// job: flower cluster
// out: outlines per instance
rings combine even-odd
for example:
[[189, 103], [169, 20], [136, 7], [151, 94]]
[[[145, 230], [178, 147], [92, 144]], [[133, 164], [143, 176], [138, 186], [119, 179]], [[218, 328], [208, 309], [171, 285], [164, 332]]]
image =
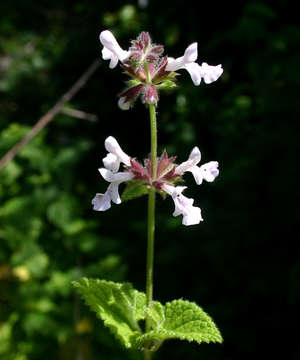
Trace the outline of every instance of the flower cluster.
[[[200, 208], [193, 206], [194, 200], [186, 197], [181, 193], [187, 188], [184, 186], [175, 186], [176, 182], [180, 181], [185, 172], [191, 172], [197, 184], [200, 185], [204, 179], [210, 183], [219, 175], [218, 162], [214, 161], [198, 166], [201, 159], [201, 153], [197, 146], [192, 151], [188, 160], [178, 165], [174, 163], [175, 157], [169, 158], [166, 151], [157, 159], [157, 170], [155, 176], [152, 176], [152, 165], [150, 159], [146, 159], [143, 166], [135, 159], [124, 153], [115, 138], [111, 136], [105, 140], [105, 147], [108, 152], [107, 156], [103, 160], [104, 168], [100, 168], [99, 171], [103, 178], [110, 183], [105, 193], [98, 193], [92, 201], [93, 209], [97, 211], [105, 211], [111, 207], [111, 202], [117, 204], [121, 203], [118, 188], [121, 183], [130, 181], [142, 183], [146, 187], [153, 187], [162, 194], [167, 194], [171, 196], [174, 202], [175, 208], [173, 216], [183, 215], [182, 225], [190, 225], [199, 224], [202, 219]], [[121, 162], [124, 166], [123, 171], [119, 171]]]
[[128, 83], [128, 88], [121, 93], [118, 104], [122, 110], [128, 110], [140, 95], [143, 103], [152, 104], [157, 104], [158, 100], [158, 90], [176, 86], [174, 81], [177, 75], [176, 70], [184, 69], [188, 71], [195, 86], [199, 86], [202, 78], [206, 84], [214, 82], [221, 76], [223, 70], [221, 65], [211, 66], [204, 62], [200, 65], [196, 62], [198, 55], [197, 46], [196, 42], [189, 45], [185, 51], [183, 56], [176, 58], [166, 56], [162, 56], [165, 48], [161, 45], [153, 44], [148, 32], [142, 32], [136, 40], [131, 41], [131, 45], [128, 50], [123, 50], [111, 32], [107, 30], [101, 32], [100, 36], [100, 40], [103, 46], [102, 54], [103, 60], [110, 60], [109, 68], [115, 68], [120, 60], [122, 67], [131, 79]]

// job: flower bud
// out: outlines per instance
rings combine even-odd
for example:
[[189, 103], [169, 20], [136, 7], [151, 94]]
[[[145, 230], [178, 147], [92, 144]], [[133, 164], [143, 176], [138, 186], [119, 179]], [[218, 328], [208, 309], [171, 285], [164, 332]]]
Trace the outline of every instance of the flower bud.
[[142, 32], [139, 36], [138, 40], [139, 40], [143, 47], [143, 49], [145, 49], [151, 44], [151, 40], [150, 36], [148, 32]]
[[118, 101], [118, 105], [121, 110], [129, 110], [130, 108], [131, 103], [128, 101], [126, 101], [126, 97], [120, 97], [120, 99]]
[[158, 95], [157, 91], [154, 86], [150, 85], [146, 85], [145, 90], [145, 92], [143, 98], [143, 102], [149, 104], [156, 104], [158, 100]]

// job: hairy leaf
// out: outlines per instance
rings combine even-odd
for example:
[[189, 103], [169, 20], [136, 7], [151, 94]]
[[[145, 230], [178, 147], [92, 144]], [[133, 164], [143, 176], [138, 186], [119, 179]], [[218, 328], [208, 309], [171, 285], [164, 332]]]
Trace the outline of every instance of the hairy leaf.
[[210, 342], [222, 342], [222, 338], [219, 331], [212, 320], [199, 306], [194, 303], [183, 300], [176, 300], [166, 303], [165, 306], [157, 302], [154, 302], [151, 307], [148, 308], [147, 313], [150, 317], [152, 321], [152, 326], [153, 330], [138, 337], [137, 340], [137, 346], [142, 347], [146, 343], [154, 348], [160, 345], [164, 340], [176, 338], [183, 340], [209, 343]]
[[[84, 278], [74, 282], [73, 283], [78, 289], [84, 299], [89, 306], [105, 324], [127, 348], [142, 348], [146, 346], [150, 349], [154, 350], [160, 346], [165, 339], [178, 339], [190, 341], [195, 341], [199, 343], [206, 342], [222, 342], [222, 338], [217, 328], [212, 320], [199, 306], [194, 303], [183, 300], [174, 300], [163, 305], [159, 302], [155, 301], [147, 308], [146, 303], [145, 294], [133, 289], [130, 283], [123, 284], [102, 280], [88, 279]], [[137, 321], [145, 319], [145, 315], [149, 316], [152, 330], [146, 333], [142, 333]]]
[[131, 284], [127, 283], [123, 284], [102, 280], [90, 279], [84, 278], [73, 282], [73, 285], [76, 287], [87, 304], [97, 315], [112, 332], [122, 343], [125, 347], [130, 348], [136, 343], [136, 339], [141, 333], [138, 323], [139, 320], [143, 319], [145, 315], [144, 312], [146, 302], [144, 294], [133, 289]]

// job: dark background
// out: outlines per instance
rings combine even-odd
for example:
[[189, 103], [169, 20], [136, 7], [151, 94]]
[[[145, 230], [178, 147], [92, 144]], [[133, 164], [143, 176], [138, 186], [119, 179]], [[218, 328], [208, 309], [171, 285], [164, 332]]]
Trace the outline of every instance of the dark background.
[[161, 93], [158, 110], [159, 148], [177, 156], [178, 162], [185, 161], [194, 145], [200, 146], [203, 162], [218, 160], [221, 173], [214, 183], [205, 183], [199, 187], [187, 175], [187, 196], [195, 198], [195, 203], [202, 208], [204, 222], [197, 226], [183, 227], [180, 218], [172, 218], [173, 204], [171, 199], [157, 201], [157, 217], [154, 298], [163, 302], [178, 298], [195, 301], [213, 317], [224, 338], [224, 344], [199, 345], [176, 341], [165, 342], [156, 359], [214, 359], [230, 360], [271, 358], [277, 355], [285, 359], [299, 359], [298, 337], [295, 332], [300, 270], [297, 250], [298, 187], [296, 182], [299, 103], [300, 32], [298, 14], [289, 1], [200, 2], [184, 1], [150, 1], [144, 9], [134, 1], [12, 1], [2, 0], [0, 6], [0, 157], [18, 141], [76, 80], [97, 57], [102, 66], [67, 106], [98, 115], [98, 122], [77, 119], [61, 114], [12, 161], [0, 173], [0, 358], [11, 360], [52, 359], [139, 359], [140, 353], [128, 353], [120, 347], [77, 297], [69, 283], [80, 275], [122, 281], [131, 281], [137, 289], [144, 290], [146, 239], [146, 197], [114, 207], [104, 213], [93, 212], [90, 202], [96, 192], [103, 192], [107, 185], [97, 172], [105, 153], [103, 142], [107, 136], [114, 135], [127, 153], [141, 159], [149, 153], [149, 122], [144, 108], [139, 101], [133, 110], [123, 113], [117, 106], [117, 95], [124, 87], [121, 69], [109, 70], [108, 63], [101, 60], [100, 31], [107, 28], [113, 31], [123, 48], [143, 30], [150, 32], [155, 43], [164, 44], [168, 55], [178, 57], [191, 42], [198, 41], [198, 62], [223, 65], [224, 73], [220, 80], [210, 85], [194, 86], [187, 72], [181, 70], [177, 89], [169, 94]]

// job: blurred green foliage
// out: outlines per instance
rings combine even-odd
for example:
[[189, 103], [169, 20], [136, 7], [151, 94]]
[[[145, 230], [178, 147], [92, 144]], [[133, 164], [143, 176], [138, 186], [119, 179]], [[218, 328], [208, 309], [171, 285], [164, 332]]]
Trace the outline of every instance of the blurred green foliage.
[[[179, 88], [161, 96], [158, 110], [160, 151], [166, 147], [169, 154], [176, 154], [179, 162], [185, 160], [193, 146], [198, 145], [203, 154], [203, 161], [219, 160], [221, 173], [214, 185], [197, 187], [189, 177], [187, 195], [195, 198], [195, 204], [200, 205], [205, 221], [197, 227], [185, 228], [172, 215], [173, 201], [158, 199], [154, 297], [163, 303], [174, 298], [187, 298], [198, 303], [214, 318], [224, 338], [224, 345], [194, 345], [167, 341], [156, 358], [225, 359], [269, 358], [274, 354], [297, 360], [300, 351], [283, 341], [283, 329], [288, 329], [299, 297], [299, 280], [300, 270], [294, 239], [299, 215], [296, 180], [299, 109], [299, 46], [300, 32], [297, 15], [289, 1], [246, 1], [238, 3], [202, 3], [200, 12], [190, 3], [177, 0], [161, 2], [157, 0], [143, 1], [62, 1], [2, 0], [0, 6], [0, 157], [10, 149], [79, 77], [95, 58], [102, 59], [98, 36], [101, 29], [111, 28], [123, 47], [142, 30], [149, 30], [155, 43], [164, 43], [169, 56], [181, 56], [188, 43], [199, 41], [199, 62], [223, 63], [224, 73], [220, 81], [209, 86], [194, 87], [187, 73], [182, 72], [179, 78]], [[58, 359], [139, 359], [140, 353], [128, 353], [119, 348], [112, 337], [83, 305], [71, 288], [71, 280], [84, 276], [117, 281], [131, 280], [136, 288], [144, 290], [145, 221], [146, 207], [145, 197], [116, 206], [102, 214], [92, 211], [90, 202], [96, 192], [101, 192], [107, 186], [97, 172], [104, 154], [103, 140], [109, 135], [115, 136], [127, 153], [141, 159], [149, 152], [148, 140], [149, 134], [147, 114], [139, 103], [132, 112], [121, 112], [116, 105], [116, 94], [123, 89], [121, 69], [110, 70], [104, 61], [100, 69], [67, 106], [98, 115], [96, 123], [60, 114], [0, 172], [0, 358], [5, 360]]]

